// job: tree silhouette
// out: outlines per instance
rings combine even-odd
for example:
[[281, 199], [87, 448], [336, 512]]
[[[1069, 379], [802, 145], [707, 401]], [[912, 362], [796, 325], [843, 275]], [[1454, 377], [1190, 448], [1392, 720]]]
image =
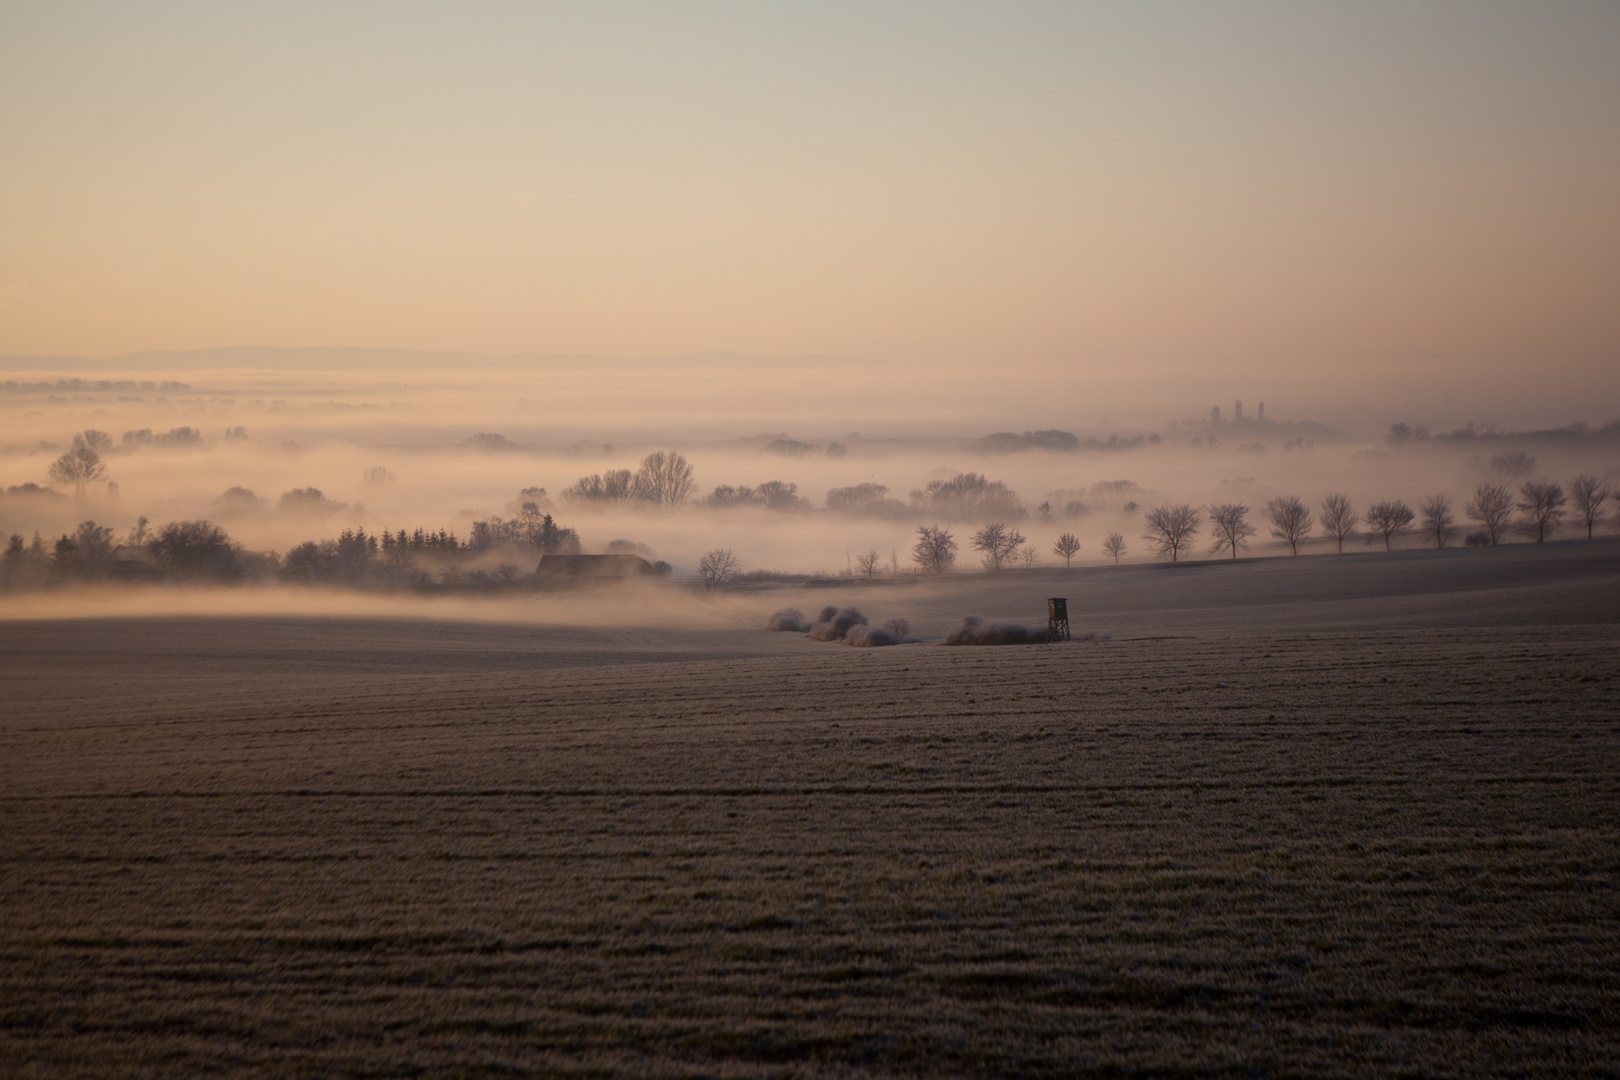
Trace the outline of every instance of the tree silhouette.
[[957, 545], [951, 533], [941, 526], [918, 526], [918, 538], [912, 550], [912, 559], [925, 573], [942, 574], [952, 569], [956, 557]]
[[169, 523], [159, 530], [150, 545], [151, 552], [163, 566], [179, 575], [221, 579], [235, 578], [240, 573], [239, 552], [224, 530], [204, 520]]
[[685, 503], [697, 490], [692, 467], [683, 456], [675, 452], [656, 451], [647, 455], [642, 461], [635, 478], [635, 493], [637, 497], [658, 506], [671, 507]]
[[1162, 505], [1151, 508], [1143, 519], [1147, 530], [1143, 537], [1160, 557], [1169, 557], [1173, 562], [1178, 561], [1180, 552], [1197, 532], [1201, 518], [1189, 504]]
[[1356, 532], [1357, 516], [1352, 502], [1347, 495], [1340, 493], [1332, 493], [1325, 497], [1321, 505], [1322, 525], [1325, 535], [1337, 539], [1338, 553], [1342, 553], [1345, 540], [1354, 536]]
[[1256, 530], [1245, 520], [1250, 507], [1228, 503], [1211, 507], [1210, 520], [1214, 541], [1211, 548], [1212, 553], [1216, 554], [1229, 549], [1234, 560], [1240, 547], [1247, 548], [1247, 537], [1254, 535]]
[[579, 478], [575, 483], [560, 494], [564, 502], [626, 502], [636, 496], [636, 474], [628, 469], [618, 469]]
[[1126, 551], [1126, 541], [1122, 534], [1115, 532], [1108, 535], [1104, 542], [1104, 551], [1113, 557], [1117, 566], [1120, 558]]
[[1593, 529], [1596, 524], [1603, 519], [1603, 504], [1613, 495], [1613, 491], [1605, 481], [1588, 474], [1583, 474], [1576, 477], [1571, 485], [1570, 496], [1582, 523], [1586, 526], [1589, 540], [1592, 539]]
[[1309, 537], [1313, 524], [1313, 519], [1310, 511], [1297, 496], [1290, 495], [1274, 498], [1268, 503], [1267, 510], [1273, 524], [1271, 535], [1287, 542], [1293, 555], [1297, 556], [1299, 543]]
[[1445, 548], [1455, 531], [1455, 519], [1452, 513], [1449, 498], [1443, 494], [1436, 494], [1425, 499], [1420, 506], [1422, 517], [1422, 527], [1426, 535], [1433, 540], [1437, 549]]
[[1415, 516], [1409, 506], [1400, 500], [1388, 500], [1376, 503], [1369, 507], [1364, 519], [1374, 533], [1381, 535], [1386, 545], [1386, 550], [1391, 550], [1393, 538], [1408, 529]]
[[1545, 481], [1529, 481], [1520, 488], [1523, 500], [1516, 505], [1524, 516], [1522, 527], [1527, 534], [1533, 536], [1538, 544], [1560, 528], [1568, 500], [1561, 486], [1555, 482]]
[[88, 445], [79, 445], [62, 455], [49, 467], [48, 476], [54, 482], [73, 485], [75, 494], [82, 494], [87, 485], [102, 478], [107, 473], [98, 453]]
[[1497, 545], [1505, 534], [1509, 524], [1514, 500], [1504, 485], [1486, 483], [1478, 486], [1473, 499], [1465, 505], [1465, 512], [1470, 519], [1481, 523], [1491, 545]]
[[910, 497], [914, 510], [955, 521], [982, 520], [989, 518], [1017, 519], [1026, 516], [1018, 496], [1001, 481], [992, 481], [976, 472], [958, 474], [948, 481], [932, 480], [922, 489], [910, 491]]
[[64, 534], [54, 543], [50, 564], [50, 574], [59, 579], [77, 579], [83, 575], [83, 562], [77, 543], [69, 536]]
[[93, 451], [99, 455], [104, 455], [111, 451], [114, 445], [112, 437], [109, 433], [96, 429], [87, 429], [73, 436], [73, 447], [77, 449], [82, 447]]
[[982, 553], [984, 565], [993, 571], [998, 571], [1013, 561], [1019, 548], [1027, 541], [1017, 529], [1009, 529], [1002, 523], [996, 522], [987, 524], [974, 533], [970, 543], [973, 549]]
[[1081, 543], [1073, 534], [1065, 532], [1059, 536], [1052, 550], [1054, 554], [1064, 558], [1066, 567], [1071, 566], [1072, 557], [1081, 549]]
[[712, 549], [700, 558], [699, 572], [707, 590], [713, 591], [721, 588], [728, 583], [740, 567], [740, 561], [731, 549]]

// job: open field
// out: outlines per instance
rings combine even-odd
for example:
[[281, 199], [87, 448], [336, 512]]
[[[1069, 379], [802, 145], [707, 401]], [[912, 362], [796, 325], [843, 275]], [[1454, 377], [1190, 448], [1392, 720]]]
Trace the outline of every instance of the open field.
[[[596, 625], [297, 615], [0, 621], [0, 1068], [8, 1076], [1026, 1075], [1620, 1075], [1620, 543], [966, 576], [940, 584], [750, 592], [705, 619]], [[850, 649], [752, 629], [772, 607], [855, 602], [876, 619], [905, 614], [929, 637], [960, 613], [1037, 620], [1045, 595], [1065, 594], [1103, 641], [994, 649]]]

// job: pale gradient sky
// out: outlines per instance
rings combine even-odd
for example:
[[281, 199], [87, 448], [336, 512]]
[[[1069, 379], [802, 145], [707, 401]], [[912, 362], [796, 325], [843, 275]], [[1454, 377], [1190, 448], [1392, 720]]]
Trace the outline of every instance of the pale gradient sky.
[[0, 354], [109, 354], [226, 345], [374, 345], [493, 352], [839, 354], [899, 364], [1085, 375], [1124, 366], [1140, 378], [1320, 379], [1326, 395], [1367, 379], [1474, 380], [1502, 397], [1568, 395], [1573, 414], [1603, 421], [1620, 396], [1620, 3], [816, 4], [26, 3], [0, 0]]

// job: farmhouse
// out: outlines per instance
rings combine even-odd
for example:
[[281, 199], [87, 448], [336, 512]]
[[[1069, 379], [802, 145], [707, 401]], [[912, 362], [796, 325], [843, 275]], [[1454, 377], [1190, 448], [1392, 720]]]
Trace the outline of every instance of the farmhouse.
[[109, 579], [116, 581], [158, 584], [170, 579], [151, 551], [150, 544], [119, 545], [112, 552], [108, 568]]
[[652, 575], [654, 570], [651, 564], [639, 555], [621, 553], [596, 555], [543, 555], [536, 569], [537, 577], [556, 580], [601, 581], [620, 581]]

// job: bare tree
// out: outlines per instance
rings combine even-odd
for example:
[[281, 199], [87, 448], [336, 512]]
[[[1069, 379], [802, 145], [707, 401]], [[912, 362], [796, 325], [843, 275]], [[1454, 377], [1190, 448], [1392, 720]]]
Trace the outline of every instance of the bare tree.
[[1151, 508], [1144, 518], [1147, 531], [1143, 537], [1161, 558], [1168, 556], [1173, 562], [1178, 561], [1180, 552], [1197, 532], [1201, 519], [1195, 510], [1187, 503], [1174, 506], [1162, 505]]
[[561, 492], [561, 498], [567, 503], [587, 503], [591, 502], [610, 503], [625, 502], [637, 496], [636, 476], [630, 469], [620, 469], [581, 477], [572, 485]]
[[1340, 493], [1331, 493], [1324, 498], [1320, 508], [1322, 517], [1321, 522], [1325, 535], [1337, 539], [1338, 553], [1342, 553], [1345, 540], [1355, 536], [1358, 519], [1352, 502], [1348, 495]]
[[1065, 532], [1059, 536], [1052, 550], [1055, 555], [1064, 558], [1066, 567], [1072, 566], [1072, 557], [1081, 549], [1081, 543], [1073, 534]]
[[1387, 500], [1373, 504], [1366, 513], [1364, 519], [1374, 534], [1381, 535], [1386, 545], [1386, 550], [1392, 550], [1392, 539], [1409, 528], [1415, 516], [1410, 507], [1401, 500]]
[[1227, 503], [1210, 507], [1210, 518], [1214, 541], [1211, 548], [1212, 553], [1218, 554], [1224, 550], [1230, 549], [1234, 560], [1240, 547], [1247, 548], [1247, 537], [1255, 534], [1255, 528], [1247, 523], [1246, 516], [1250, 508], [1242, 505]]
[[1498, 544], [1507, 531], [1513, 506], [1513, 499], [1506, 486], [1486, 483], [1478, 486], [1473, 499], [1465, 505], [1465, 513], [1470, 519], [1481, 523], [1491, 545]]
[[1593, 527], [1603, 519], [1603, 504], [1615, 494], [1605, 481], [1588, 474], [1583, 474], [1576, 477], [1571, 485], [1570, 496], [1581, 521], [1586, 526], [1589, 540], [1592, 539]]
[[82, 494], [87, 485], [103, 477], [106, 471], [97, 452], [88, 446], [80, 445], [59, 457], [49, 468], [48, 475], [53, 482], [73, 485], [75, 494]]
[[1482, 468], [1490, 475], [1505, 483], [1517, 479], [1528, 478], [1535, 471], [1537, 462], [1534, 456], [1524, 451], [1512, 451], [1491, 456], [1488, 463]]
[[999, 571], [1014, 560], [1018, 550], [1027, 541], [1017, 529], [1008, 529], [1002, 522], [987, 524], [975, 532], [970, 542], [972, 548], [982, 553], [983, 564], [993, 571]]
[[1273, 524], [1271, 535], [1283, 540], [1289, 544], [1293, 555], [1297, 556], [1299, 543], [1308, 538], [1313, 527], [1313, 519], [1310, 511], [1297, 496], [1289, 495], [1275, 498], [1268, 503], [1267, 510]]
[[740, 561], [731, 549], [714, 549], [705, 553], [700, 559], [699, 572], [707, 590], [718, 590], [728, 583], [740, 567]]
[[238, 577], [241, 571], [240, 550], [224, 530], [205, 520], [171, 522], [160, 529], [150, 544], [150, 551], [163, 566], [181, 576], [226, 579]]
[[1521, 527], [1527, 535], [1534, 536], [1537, 543], [1544, 542], [1546, 538], [1560, 528], [1568, 500], [1561, 486], [1555, 482], [1545, 481], [1528, 481], [1520, 489], [1524, 499], [1516, 505], [1524, 516]]
[[1115, 532], [1108, 535], [1104, 542], [1104, 552], [1113, 557], [1117, 566], [1121, 557], [1126, 551], [1126, 541], [1122, 534]]
[[881, 557], [875, 548], [857, 557], [855, 564], [857, 571], [869, 579], [873, 578], [878, 571], [881, 564]]
[[73, 436], [73, 449], [86, 448], [99, 455], [106, 454], [112, 450], [114, 445], [112, 437], [109, 433], [96, 429], [85, 429], [84, 431]]
[[1016, 555], [1016, 563], [1026, 569], [1032, 569], [1037, 563], [1039, 556], [1039, 552], [1035, 546], [1029, 545]]
[[1017, 519], [1026, 516], [1018, 496], [1001, 481], [992, 481], [982, 475], [970, 472], [958, 474], [948, 481], [932, 480], [922, 489], [910, 491], [910, 498], [914, 509], [928, 515], [956, 521], [984, 520], [991, 517]]
[[646, 456], [641, 463], [635, 478], [635, 490], [637, 497], [659, 506], [675, 506], [686, 502], [697, 490], [692, 467], [683, 456], [675, 452], [656, 451]]
[[954, 564], [957, 549], [957, 545], [951, 533], [941, 526], [918, 526], [918, 539], [912, 550], [912, 560], [926, 573], [941, 574], [950, 570]]
[[1422, 515], [1422, 527], [1426, 535], [1433, 540], [1437, 549], [1445, 548], [1455, 531], [1455, 520], [1448, 497], [1443, 494], [1436, 494], [1424, 500], [1420, 507]]

